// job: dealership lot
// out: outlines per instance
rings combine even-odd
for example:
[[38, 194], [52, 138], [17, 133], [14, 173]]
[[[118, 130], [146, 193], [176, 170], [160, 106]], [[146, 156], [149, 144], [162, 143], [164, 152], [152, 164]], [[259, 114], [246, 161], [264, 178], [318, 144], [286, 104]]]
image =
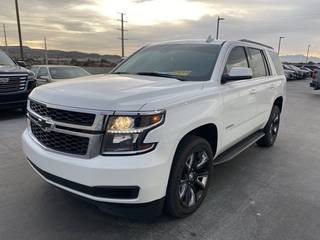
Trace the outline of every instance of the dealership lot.
[[133, 220], [115, 217], [102, 212], [94, 206], [61, 191], [45, 182], [28, 164], [21, 148], [21, 135], [26, 125], [25, 115], [19, 110], [9, 110], [0, 112], [0, 222], [0, 239], [139, 239], [275, 239], [319, 239], [320, 233], [320, 134], [320, 91], [315, 91], [309, 87], [310, 80], [288, 81], [287, 102], [282, 116], [278, 138], [274, 146], [268, 149], [252, 146], [229, 162], [215, 167], [211, 188], [203, 204], [196, 213], [186, 219], [175, 219], [164, 214], [158, 218], [147, 220]]

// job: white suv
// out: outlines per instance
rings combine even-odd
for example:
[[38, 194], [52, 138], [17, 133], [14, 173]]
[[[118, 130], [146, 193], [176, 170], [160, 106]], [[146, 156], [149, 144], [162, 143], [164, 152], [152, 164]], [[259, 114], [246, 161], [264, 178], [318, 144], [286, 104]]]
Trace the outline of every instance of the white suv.
[[254, 143], [264, 147], [272, 146], [277, 136], [280, 120], [280, 115], [285, 102], [286, 80], [278, 55], [271, 47], [246, 40], [234, 41], [209, 40], [177, 41], [152, 44], [139, 50], [123, 62], [109, 74], [92, 76], [45, 85], [37, 88], [30, 94], [28, 105], [28, 125], [22, 137], [24, 151], [32, 167], [49, 183], [93, 202], [103, 210], [113, 214], [132, 217], [149, 217], [159, 215], [164, 209], [170, 214], [177, 217], [185, 217], [194, 212], [200, 205], [204, 199], [211, 181], [213, 165], [227, 161]]

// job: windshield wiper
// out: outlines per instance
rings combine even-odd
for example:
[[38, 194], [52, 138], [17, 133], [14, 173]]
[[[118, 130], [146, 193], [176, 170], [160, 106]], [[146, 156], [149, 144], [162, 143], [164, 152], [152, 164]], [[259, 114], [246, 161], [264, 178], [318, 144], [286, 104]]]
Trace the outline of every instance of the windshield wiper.
[[186, 79], [177, 77], [167, 73], [155, 72], [138, 72], [135, 74], [139, 75], [154, 76], [163, 77], [176, 79], [182, 81], [187, 81]]

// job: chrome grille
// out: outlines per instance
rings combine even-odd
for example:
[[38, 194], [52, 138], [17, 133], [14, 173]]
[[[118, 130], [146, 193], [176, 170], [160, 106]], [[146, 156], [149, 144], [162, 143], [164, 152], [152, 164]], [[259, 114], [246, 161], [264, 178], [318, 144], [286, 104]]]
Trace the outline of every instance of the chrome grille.
[[35, 123], [31, 122], [31, 129], [32, 133], [42, 145], [51, 149], [62, 152], [70, 154], [81, 155], [86, 155], [87, 153], [89, 142], [89, 138], [61, 133], [52, 131], [50, 132], [46, 132], [44, 131], [38, 126]]
[[46, 107], [46, 106], [33, 101], [31, 101], [30, 104], [30, 108], [35, 112], [40, 115], [44, 117], [48, 117], [55, 121], [71, 124], [86, 126], [92, 126], [94, 122], [95, 118], [95, 114], [85, 113], [66, 110], [52, 108]]
[[6, 93], [13, 92], [22, 91], [25, 89], [27, 81], [27, 77], [28, 77], [26, 74], [22, 75], [21, 74], [14, 76], [5, 74], [1, 74], [0, 77], [0, 93]]

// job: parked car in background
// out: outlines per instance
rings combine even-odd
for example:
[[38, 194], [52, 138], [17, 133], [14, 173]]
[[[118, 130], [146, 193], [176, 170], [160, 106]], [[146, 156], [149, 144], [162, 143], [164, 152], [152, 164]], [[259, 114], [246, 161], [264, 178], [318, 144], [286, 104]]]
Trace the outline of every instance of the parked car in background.
[[310, 84], [310, 87], [314, 88], [314, 90], [316, 90], [320, 89], [320, 68], [318, 72], [318, 69], [314, 69], [314, 71], [312, 75], [312, 80]]
[[21, 108], [26, 111], [27, 99], [29, 94], [36, 85], [34, 78], [34, 73], [28, 69], [24, 68], [25, 63], [20, 61], [16, 62], [6, 53], [0, 50], [0, 109], [9, 108]]
[[308, 77], [311, 77], [313, 73], [313, 70], [307, 67], [303, 66], [299, 68], [308, 72]]
[[298, 78], [303, 79], [304, 79], [311, 76], [311, 72], [310, 74], [307, 70], [305, 70], [293, 65], [289, 65], [289, 67], [290, 67], [294, 70], [296, 71]]
[[34, 72], [36, 77], [37, 85], [42, 85], [48, 83], [64, 80], [74, 78], [75, 78], [92, 75], [80, 67], [75, 66], [59, 65], [32, 65], [29, 69]]
[[311, 70], [318, 69], [320, 70], [320, 65], [314, 64], [306, 64], [304, 65], [296, 65], [299, 67], [311, 69]]
[[293, 70], [284, 69], [284, 72], [287, 80], [292, 80], [297, 78], [296, 72]]

